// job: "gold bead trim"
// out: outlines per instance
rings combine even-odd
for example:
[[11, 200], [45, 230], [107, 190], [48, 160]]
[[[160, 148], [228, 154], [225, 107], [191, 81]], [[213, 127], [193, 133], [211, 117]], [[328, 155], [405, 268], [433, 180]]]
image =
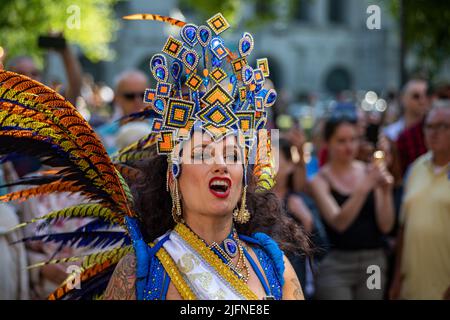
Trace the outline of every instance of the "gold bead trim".
[[197, 298], [188, 285], [179, 271], [175, 263], [171, 257], [165, 249], [161, 247], [156, 254], [157, 258], [159, 259], [170, 278], [175, 287], [183, 299], [184, 300], [197, 300]]
[[238, 277], [217, 255], [213, 253], [209, 247], [208, 247], [187, 227], [183, 224], [179, 223], [175, 226], [174, 231], [178, 233], [182, 239], [186, 241], [194, 250], [199, 253], [201, 257], [215, 269], [224, 279], [230, 285], [240, 294], [248, 300], [259, 300], [255, 293], [251, 291], [249, 287], [242, 281]]

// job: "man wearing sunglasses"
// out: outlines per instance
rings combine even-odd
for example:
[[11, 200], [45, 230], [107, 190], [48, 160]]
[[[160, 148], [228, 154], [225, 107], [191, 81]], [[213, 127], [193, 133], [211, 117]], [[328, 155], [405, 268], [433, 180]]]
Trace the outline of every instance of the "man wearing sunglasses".
[[403, 108], [403, 116], [396, 122], [386, 127], [383, 131], [384, 135], [391, 141], [396, 142], [399, 136], [405, 129], [409, 128], [422, 120], [429, 108], [430, 104], [427, 93], [428, 85], [425, 80], [417, 79], [412, 79], [406, 83], [402, 90], [401, 100], [401, 104]]
[[115, 94], [113, 103], [114, 105], [114, 111], [110, 122], [101, 126], [96, 130], [102, 139], [106, 147], [109, 154], [111, 154], [118, 150], [116, 141], [121, 125], [119, 119], [126, 115], [140, 111], [145, 106], [143, 101], [145, 89], [149, 87], [149, 81], [147, 77], [143, 72], [136, 70], [127, 70], [118, 75], [115, 80], [114, 91]]
[[[426, 153], [427, 149], [425, 142], [424, 128], [425, 124], [425, 116], [422, 120], [409, 128], [405, 129], [400, 135], [397, 140], [397, 147], [399, 158], [400, 171], [402, 175], [404, 175], [409, 166], [420, 156]], [[449, 88], [449, 84], [443, 83], [430, 90], [429, 101], [429, 105], [433, 101], [448, 100], [450, 97]]]
[[118, 76], [115, 83], [114, 111], [117, 118], [132, 113], [137, 112], [144, 107], [143, 99], [145, 90], [149, 86], [148, 80], [146, 75], [140, 71], [134, 70], [129, 71], [125, 71]]
[[[411, 153], [418, 156], [413, 157], [413, 161], [420, 155], [426, 152], [425, 144], [422, 129], [418, 130], [418, 134], [414, 135], [414, 145], [409, 144], [409, 138], [405, 144], [402, 136], [404, 132], [409, 130], [422, 122], [430, 106], [430, 100], [428, 96], [428, 84], [425, 80], [419, 79], [410, 79], [403, 88], [400, 101], [403, 108], [403, 115], [398, 121], [384, 128], [379, 139], [381, 148], [390, 156], [387, 159], [388, 167], [395, 180], [395, 186], [394, 190], [396, 207], [396, 211], [399, 211], [402, 189], [403, 178], [405, 165], [402, 165], [410, 160], [404, 160], [405, 156]], [[399, 142], [400, 136], [402, 141]]]

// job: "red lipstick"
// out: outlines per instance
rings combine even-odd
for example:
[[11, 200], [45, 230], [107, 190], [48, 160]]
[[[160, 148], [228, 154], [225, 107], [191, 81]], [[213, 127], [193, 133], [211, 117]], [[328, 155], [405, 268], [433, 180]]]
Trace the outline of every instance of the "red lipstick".
[[209, 189], [211, 193], [215, 196], [219, 198], [227, 198], [230, 193], [232, 183], [231, 179], [230, 179], [226, 177], [215, 177], [210, 180], [209, 185]]

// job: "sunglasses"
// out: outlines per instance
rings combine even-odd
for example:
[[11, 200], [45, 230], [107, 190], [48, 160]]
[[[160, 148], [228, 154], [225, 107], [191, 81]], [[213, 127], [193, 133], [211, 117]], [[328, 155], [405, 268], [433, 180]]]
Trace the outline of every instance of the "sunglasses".
[[135, 93], [129, 92], [125, 93], [123, 93], [122, 96], [127, 100], [136, 100], [134, 99], [138, 98], [142, 100], [144, 99], [145, 93], [143, 92], [137, 92]]

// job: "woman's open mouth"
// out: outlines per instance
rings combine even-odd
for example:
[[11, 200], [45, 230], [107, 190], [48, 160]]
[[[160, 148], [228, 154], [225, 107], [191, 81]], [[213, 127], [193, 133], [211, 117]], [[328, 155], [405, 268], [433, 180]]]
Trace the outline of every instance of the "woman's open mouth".
[[210, 180], [209, 185], [209, 189], [211, 193], [215, 196], [219, 198], [225, 198], [229, 195], [231, 188], [232, 183], [230, 179], [229, 178], [221, 177], [215, 177]]

